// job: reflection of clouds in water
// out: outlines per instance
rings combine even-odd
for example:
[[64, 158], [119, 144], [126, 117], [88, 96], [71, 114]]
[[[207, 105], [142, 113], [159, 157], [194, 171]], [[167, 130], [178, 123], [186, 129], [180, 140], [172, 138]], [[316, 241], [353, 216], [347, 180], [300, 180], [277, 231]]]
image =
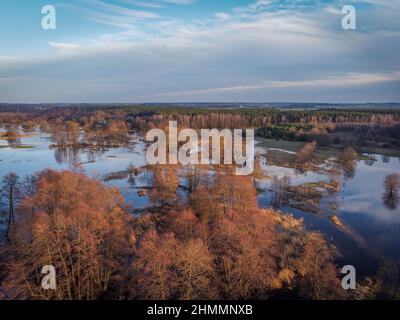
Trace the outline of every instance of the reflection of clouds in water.
[[[49, 139], [50, 135], [37, 132], [22, 138], [23, 145], [31, 145], [35, 148], [25, 149], [18, 149], [0, 148], [1, 169], [5, 172], [15, 171], [21, 176], [29, 175], [48, 168], [59, 170], [67, 169], [74, 160], [78, 162], [83, 162], [83, 167], [86, 173], [93, 177], [101, 176], [105, 174], [117, 171], [125, 170], [131, 162], [135, 164], [135, 166], [140, 167], [146, 165], [145, 150], [145, 144], [141, 141], [136, 143], [128, 148], [111, 148], [108, 150], [97, 153], [87, 148], [82, 150], [57, 150], [57, 148], [50, 149], [51, 142]], [[108, 156], [114, 156], [115, 154], [118, 158], [108, 158]], [[0, 172], [1, 177], [3, 172]]]
[[271, 166], [267, 164], [265, 163], [267, 162], [262, 161], [260, 167], [261, 169], [270, 175], [275, 175], [279, 177], [282, 177], [286, 175], [291, 177], [295, 177], [296, 176], [296, 172], [295, 170], [291, 168], [287, 168], [275, 166]]
[[399, 209], [397, 212], [388, 210], [380, 204], [375, 200], [376, 196], [372, 193], [368, 194], [348, 196], [345, 200], [340, 206], [339, 211], [344, 214], [352, 214], [367, 215], [370, 217], [374, 218], [377, 222], [394, 224], [392, 223], [400, 224], [400, 214]]
[[[381, 161], [377, 162], [375, 161], [376, 166], [368, 166], [366, 165], [362, 162], [358, 162], [358, 166], [357, 166], [356, 170], [363, 170], [368, 171], [369, 174], [381, 174], [394, 172], [391, 166], [388, 165], [391, 163], [382, 163]], [[395, 163], [392, 164], [395, 165]]]
[[[274, 176], [275, 174], [278, 178], [282, 178], [286, 175], [292, 179], [292, 184], [297, 185], [310, 182], [325, 181], [327, 182], [331, 179], [327, 175], [316, 173], [311, 171], [307, 171], [303, 173], [299, 173], [297, 169], [269, 165], [264, 161], [260, 161], [260, 168], [266, 173], [270, 176]], [[261, 159], [266, 160], [262, 156]]]
[[[374, 166], [369, 166], [362, 162], [358, 162], [355, 176], [351, 180], [347, 181], [342, 191], [343, 199], [338, 210], [346, 214], [358, 214], [362, 220], [362, 216], [367, 216], [373, 218], [378, 224], [400, 224], [400, 208], [392, 210], [387, 209], [382, 202], [382, 194], [385, 190], [384, 184], [384, 180], [386, 176], [395, 172], [400, 172], [399, 160], [393, 158], [389, 159], [380, 157], [374, 157], [378, 160], [374, 162]], [[357, 228], [357, 225], [352, 226]]]
[[278, 148], [273, 148], [259, 147], [255, 147], [255, 154], [264, 154], [269, 151], [278, 151], [289, 154], [296, 155], [297, 153], [293, 151], [286, 150]]
[[[85, 168], [89, 175], [95, 174], [97, 172], [101, 172], [103, 175], [108, 173], [126, 170], [131, 163], [136, 167], [142, 167], [147, 164], [145, 154], [145, 144], [141, 142], [136, 144], [132, 150], [124, 148], [111, 149], [103, 154], [100, 159], [93, 163], [89, 163], [85, 164]], [[118, 156], [116, 157], [108, 157], [110, 156]]]

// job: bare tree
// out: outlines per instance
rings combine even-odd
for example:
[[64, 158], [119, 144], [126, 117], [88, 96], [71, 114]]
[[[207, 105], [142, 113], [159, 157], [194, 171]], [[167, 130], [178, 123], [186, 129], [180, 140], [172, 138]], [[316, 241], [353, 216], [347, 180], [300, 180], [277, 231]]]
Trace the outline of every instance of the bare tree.
[[337, 162], [339, 166], [343, 171], [345, 178], [350, 178], [354, 177], [356, 166], [357, 165], [356, 161], [358, 156], [356, 151], [351, 147], [346, 147], [342, 155], [338, 157]]
[[189, 186], [188, 186], [190, 194], [191, 193], [193, 193], [199, 185], [201, 176], [200, 175], [200, 171], [198, 167], [196, 166], [188, 166], [186, 170], [186, 176], [188, 180]]
[[18, 197], [20, 189], [19, 176], [15, 173], [11, 172], [2, 178], [2, 182], [3, 196], [5, 197], [8, 209], [7, 229], [6, 236], [8, 237], [10, 232], [13, 227], [15, 223], [15, 207]]
[[397, 209], [398, 206], [400, 201], [400, 197], [399, 193], [400, 189], [400, 174], [396, 173], [394, 173], [387, 176], [384, 181], [384, 192], [382, 196], [382, 199], [383, 203], [388, 209], [393, 210]]
[[313, 141], [313, 142], [305, 144], [297, 153], [297, 157], [300, 162], [305, 162], [310, 161], [313, 157], [317, 146], [317, 142], [315, 141]]
[[[11, 270], [2, 283], [14, 299], [41, 299], [80, 300], [99, 299], [117, 287], [122, 288], [125, 267], [128, 262], [131, 235], [130, 218], [124, 210], [125, 205], [122, 197], [118, 190], [104, 185], [81, 174], [75, 174], [71, 171], [59, 172], [49, 170], [41, 173], [33, 195], [25, 197], [20, 204], [15, 226], [15, 232], [5, 249], [9, 252], [7, 270]], [[53, 265], [57, 271], [57, 289], [46, 292], [40, 287], [40, 271], [43, 265]]]
[[285, 204], [289, 201], [288, 196], [287, 189], [290, 185], [291, 184], [291, 180], [289, 176], [285, 175], [284, 177], [280, 178], [279, 178], [275, 175], [274, 175], [271, 186], [272, 188], [272, 198], [271, 202], [273, 207], [278, 207]]

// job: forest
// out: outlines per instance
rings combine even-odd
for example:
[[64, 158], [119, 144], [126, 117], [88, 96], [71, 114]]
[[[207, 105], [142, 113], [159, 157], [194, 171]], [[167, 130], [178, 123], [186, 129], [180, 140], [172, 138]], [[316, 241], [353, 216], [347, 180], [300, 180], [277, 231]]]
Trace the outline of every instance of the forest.
[[[2, 257], [4, 281], [2, 285], [13, 299], [203, 299], [263, 299], [289, 292], [294, 296], [313, 299], [339, 298], [343, 294], [333, 261], [333, 253], [320, 234], [305, 232], [300, 221], [289, 217], [282, 217], [272, 210], [259, 210], [251, 180], [220, 175], [212, 186], [199, 184], [191, 197], [190, 206], [184, 207], [174, 204], [173, 198], [166, 194], [173, 189], [174, 179], [163, 179], [155, 195], [165, 206], [162, 213], [146, 214], [136, 218], [131, 218], [124, 208], [124, 203], [119, 192], [81, 174], [70, 171], [58, 172], [49, 170], [39, 174], [32, 185], [24, 184], [26, 196], [22, 199], [14, 216], [8, 243], [3, 248]], [[39, 287], [41, 265], [53, 265], [60, 271], [57, 277], [57, 290], [46, 294]], [[228, 188], [227, 179], [232, 183]]]
[[[259, 206], [257, 178], [265, 176], [258, 166], [252, 176], [236, 176], [232, 165], [219, 165], [211, 170], [208, 166], [148, 165], [139, 169], [133, 164], [110, 174], [104, 179], [87, 175], [82, 163], [73, 161], [67, 169], [59, 170], [48, 168], [26, 176], [6, 171], [0, 158], [2, 230], [0, 245], [0, 299], [75, 300], [114, 300], [119, 299], [158, 300], [191, 300], [214, 299], [228, 300], [301, 299], [311, 300], [396, 298], [399, 294], [396, 286], [388, 285], [386, 276], [375, 275], [361, 278], [356, 290], [346, 291], [341, 287], [341, 252], [323, 233], [306, 227], [303, 219], [282, 212], [284, 206], [303, 209], [315, 206], [322, 198], [321, 188], [330, 194], [337, 194], [341, 187], [341, 173], [345, 178], [344, 183], [353, 176], [356, 165], [365, 150], [383, 149], [400, 152], [400, 110], [351, 110], [202, 109], [165, 107], [126, 107], [94, 108], [71, 107], [21, 112], [0, 112], [0, 149], [11, 148], [16, 151], [31, 147], [20, 142], [36, 130], [49, 135], [49, 148], [57, 151], [70, 149], [111, 150], [129, 145], [132, 133], [141, 137], [148, 129], [167, 128], [169, 120], [178, 121], [179, 128], [255, 128], [258, 138], [303, 143], [287, 162], [287, 166], [300, 171], [314, 170], [329, 175], [330, 181], [311, 184], [293, 185], [289, 177], [271, 177], [272, 205], [267, 208]], [[122, 176], [135, 181], [143, 171], [151, 176], [152, 184], [137, 193], [148, 196], [152, 206], [134, 215], [120, 188], [106, 183]], [[387, 175], [382, 200], [386, 208], [396, 211], [399, 203], [400, 175]], [[318, 148], [331, 146], [341, 150], [329, 169], [320, 169], [321, 159], [317, 157]], [[51, 264], [57, 271], [56, 290], [43, 291], [41, 268]], [[344, 232], [351, 235], [351, 230], [334, 214], [328, 218]], [[184, 199], [178, 190], [185, 190]]]

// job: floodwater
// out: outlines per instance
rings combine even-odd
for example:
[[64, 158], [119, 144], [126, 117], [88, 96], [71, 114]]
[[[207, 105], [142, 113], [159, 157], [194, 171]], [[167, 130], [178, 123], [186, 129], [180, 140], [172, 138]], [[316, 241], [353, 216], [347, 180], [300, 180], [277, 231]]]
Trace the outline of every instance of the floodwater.
[[[353, 233], [347, 233], [337, 227], [323, 214], [318, 215], [287, 207], [278, 208], [283, 212], [289, 213], [304, 220], [306, 227], [311, 230], [317, 230], [323, 233], [339, 250], [342, 254], [340, 263], [354, 265], [361, 274], [375, 274], [382, 260], [391, 259], [400, 265], [400, 207], [388, 208], [381, 199], [384, 192], [384, 180], [387, 175], [394, 173], [400, 173], [400, 159], [374, 155], [375, 161], [359, 161], [352, 176], [341, 178], [341, 192], [334, 197], [337, 204], [337, 216]], [[0, 140], [0, 178], [10, 172], [15, 172], [21, 177], [49, 168], [59, 170], [71, 168], [73, 163], [79, 163], [88, 176], [100, 178], [112, 173], [124, 171], [130, 166], [139, 168], [146, 165], [145, 152], [145, 144], [132, 134], [131, 141], [127, 147], [98, 150], [83, 149], [77, 150], [51, 148], [51, 136], [36, 131], [28, 134], [16, 142], [9, 143], [5, 140]], [[129, 176], [108, 180], [108, 184], [119, 188], [127, 201], [133, 209], [139, 210], [151, 206], [151, 202], [147, 196], [138, 194], [139, 190], [150, 186], [151, 175], [146, 172], [142, 172], [133, 179]], [[276, 166], [263, 165], [263, 170], [269, 175], [290, 176], [292, 185], [298, 185], [308, 182], [329, 181], [329, 176], [313, 172], [300, 173], [293, 169]], [[261, 207], [271, 207], [271, 180], [267, 179], [257, 181], [259, 189], [259, 203]], [[268, 154], [268, 149], [264, 149], [264, 153]], [[184, 197], [184, 190], [179, 191]], [[181, 181], [182, 186], [186, 183]]]
[[[284, 206], [278, 209], [303, 219], [307, 229], [321, 231], [337, 247], [342, 255], [341, 262], [345, 265], [354, 265], [361, 275], [375, 274], [380, 265], [385, 261], [396, 262], [400, 267], [400, 206], [389, 208], [385, 205], [382, 198], [385, 190], [384, 181], [386, 176], [395, 173], [400, 173], [400, 158], [392, 158], [379, 155], [368, 155], [375, 160], [359, 160], [351, 177], [341, 177], [341, 189], [338, 194], [327, 196], [327, 201], [334, 199], [337, 205], [336, 213], [341, 222], [352, 231], [350, 234], [336, 227], [324, 213], [323, 208], [319, 215]], [[327, 175], [311, 172], [299, 173], [293, 169], [274, 166], [268, 166], [263, 169], [270, 175], [275, 175], [279, 177], [290, 176], [292, 185], [299, 185], [309, 182], [327, 181], [331, 180]], [[257, 182], [260, 187], [259, 199], [260, 207], [270, 208], [272, 202], [271, 181], [263, 181]], [[268, 148], [264, 152], [268, 155]]]

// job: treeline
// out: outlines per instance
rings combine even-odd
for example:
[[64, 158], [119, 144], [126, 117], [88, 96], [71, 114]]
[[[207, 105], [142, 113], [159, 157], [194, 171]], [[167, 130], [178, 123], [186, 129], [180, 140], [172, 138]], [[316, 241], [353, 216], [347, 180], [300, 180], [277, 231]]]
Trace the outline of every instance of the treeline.
[[316, 141], [320, 146], [341, 145], [345, 147], [352, 146], [357, 148], [362, 147], [381, 147], [386, 148], [391, 147], [396, 148], [400, 147], [400, 123], [396, 123], [389, 125], [369, 123], [363, 123], [359, 124], [351, 123], [346, 123], [336, 124], [331, 123], [327, 124], [320, 124], [316, 126], [299, 124], [279, 125], [273, 125], [256, 129], [256, 136], [271, 139], [280, 139], [296, 141]]
[[[218, 172], [211, 184], [195, 178], [200, 173], [191, 171], [190, 175], [195, 182], [188, 205], [177, 202], [165, 204], [154, 212], [135, 217], [129, 214], [120, 192], [78, 172], [45, 170], [29, 181], [29, 191], [20, 200], [14, 211], [8, 239], [1, 248], [0, 287], [5, 294], [4, 299], [266, 299], [271, 298], [340, 299], [348, 297], [346, 291], [341, 288], [338, 268], [334, 264], [335, 252], [319, 233], [306, 231], [300, 221], [272, 210], [262, 210], [258, 208], [256, 192], [250, 177], [239, 177], [227, 172]], [[58, 273], [56, 290], [41, 290], [41, 268], [46, 265], [53, 265]], [[164, 178], [169, 176], [158, 173], [157, 192], [174, 193], [177, 185]]]
[[217, 110], [213, 109], [209, 110], [177, 109], [161, 109], [151, 110], [130, 112], [128, 116], [137, 128], [150, 127], [159, 127], [171, 120], [175, 120], [182, 126], [198, 129], [203, 128], [258, 128], [268, 126], [281, 126], [294, 124], [299, 125], [306, 125], [317, 126], [323, 124], [339, 124], [346, 123], [359, 124], [357, 123], [390, 125], [396, 123], [400, 120], [400, 114], [399, 110], [384, 111], [364, 110], [301, 110], [286, 110], [266, 109], [260, 110], [244, 109]]
[[357, 123], [380, 124], [384, 125], [396, 123], [400, 120], [400, 109], [383, 110], [379, 109], [332, 109], [310, 110], [256, 109], [209, 109], [174, 107], [138, 107], [95, 108], [91, 107], [83, 108], [56, 108], [38, 112], [26, 113], [0, 113], [0, 123], [14, 124], [22, 124], [32, 120], [34, 124], [39, 124], [43, 119], [51, 123], [59, 120], [76, 122], [82, 126], [86, 126], [92, 117], [103, 116], [105, 120], [116, 119], [123, 119], [134, 127], [141, 127], [145, 123], [149, 126], [164, 124], [170, 120], [176, 120], [183, 126], [195, 128], [228, 128], [251, 127], [257, 128], [269, 125], [281, 125], [296, 124], [315, 125], [327, 123], [339, 124], [346, 123]]
[[[207, 109], [163, 107], [125, 107], [121, 106], [110, 108], [79, 107], [73, 108], [55, 108], [42, 111], [27, 113], [0, 113], [0, 126], [4, 126], [6, 130], [1, 135], [5, 138], [15, 137], [19, 128], [28, 131], [38, 129], [52, 134], [56, 145], [60, 147], [72, 146], [105, 145], [116, 145], [126, 142], [128, 132], [133, 131], [145, 132], [154, 128], [168, 129], [169, 121], [177, 121], [181, 128], [207, 129], [214, 128], [257, 128], [256, 134], [260, 137], [279, 139], [307, 141], [317, 141], [319, 145], [328, 145], [333, 144], [345, 146], [354, 145], [369, 147], [385, 146], [390, 147], [399, 147], [400, 109], [385, 110], [363, 109], [359, 110], [347, 109], [306, 110], [256, 109]], [[84, 138], [79, 141], [79, 134], [84, 134]]]
[[124, 112], [117, 111], [111, 114], [99, 111], [92, 113], [88, 113], [82, 117], [69, 110], [58, 110], [52, 113], [38, 115], [26, 114], [7, 114], [0, 116], [0, 126], [3, 125], [4, 132], [0, 134], [4, 139], [12, 139], [16, 138], [21, 130], [28, 132], [38, 129], [43, 132], [51, 134], [55, 146], [63, 148], [69, 147], [102, 146], [117, 145], [128, 140], [127, 134], [130, 129], [130, 124], [126, 121]]

